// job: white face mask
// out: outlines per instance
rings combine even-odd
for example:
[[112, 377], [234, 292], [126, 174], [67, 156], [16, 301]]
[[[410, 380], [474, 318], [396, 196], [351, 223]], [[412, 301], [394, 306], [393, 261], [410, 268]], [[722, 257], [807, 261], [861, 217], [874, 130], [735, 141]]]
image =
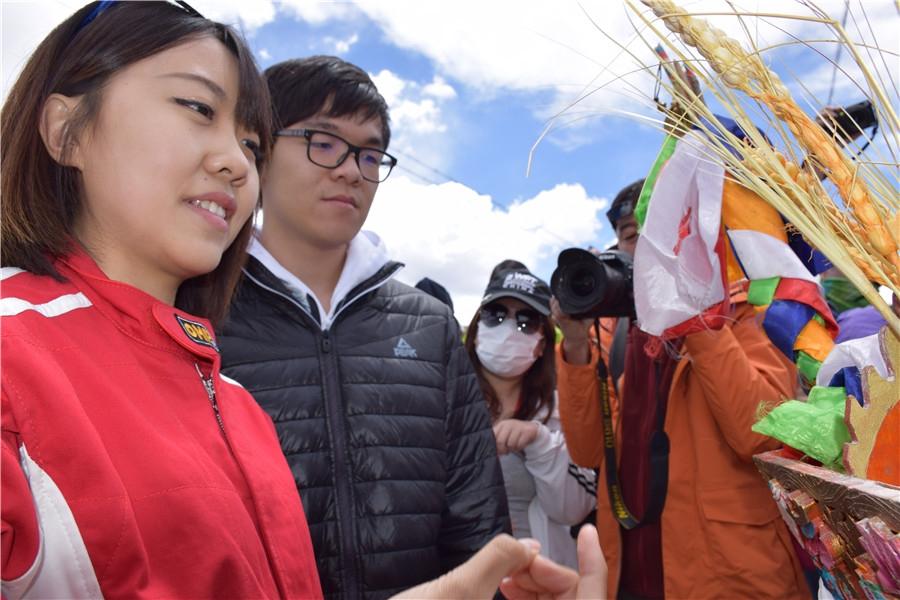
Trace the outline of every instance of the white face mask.
[[536, 361], [535, 350], [543, 337], [541, 333], [524, 334], [517, 330], [514, 319], [508, 319], [495, 327], [488, 327], [483, 324], [479, 324], [476, 340], [476, 353], [481, 364], [489, 371], [497, 376], [510, 378], [519, 376], [526, 372]]

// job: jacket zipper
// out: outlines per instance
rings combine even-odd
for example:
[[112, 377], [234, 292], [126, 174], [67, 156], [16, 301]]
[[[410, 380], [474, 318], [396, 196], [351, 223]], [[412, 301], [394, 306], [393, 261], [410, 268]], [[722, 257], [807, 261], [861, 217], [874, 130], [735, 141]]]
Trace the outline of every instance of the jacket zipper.
[[211, 405], [217, 422], [223, 437], [225, 436], [224, 424], [222, 419], [217, 401], [215, 388], [213, 379], [211, 375], [207, 378], [203, 373], [199, 366], [199, 364], [195, 362], [195, 368], [200, 378], [204, 388], [208, 396], [209, 401]]
[[340, 555], [343, 565], [341, 578], [345, 585], [344, 598], [360, 598], [359, 582], [360, 573], [356, 555], [356, 525], [352, 485], [350, 481], [350, 463], [347, 446], [348, 442], [345, 422], [346, 418], [340, 398], [340, 384], [337, 380], [338, 361], [330, 337], [329, 331], [323, 331], [320, 341], [321, 356], [320, 361], [324, 407], [326, 411], [326, 423], [334, 456], [335, 494], [339, 517], [336, 521], [340, 540]]
[[[334, 479], [335, 499], [338, 511], [337, 525], [340, 542], [340, 558], [342, 566], [343, 597], [356, 599], [361, 597], [360, 584], [361, 576], [356, 553], [357, 541], [353, 491], [350, 479], [350, 465], [345, 412], [341, 401], [340, 382], [337, 378], [338, 363], [329, 330], [323, 330], [320, 323], [316, 323], [320, 336], [319, 346], [320, 352], [319, 361], [322, 384], [323, 401], [326, 412], [326, 425], [334, 457]], [[402, 265], [398, 263], [392, 263], [352, 290], [338, 306], [332, 319], [332, 327], [336, 322], [338, 315], [363, 296], [383, 285]], [[243, 272], [247, 278], [260, 287], [288, 301], [295, 306], [312, 321], [316, 322], [312, 315], [293, 297], [267, 285], [252, 275], [246, 267]]]

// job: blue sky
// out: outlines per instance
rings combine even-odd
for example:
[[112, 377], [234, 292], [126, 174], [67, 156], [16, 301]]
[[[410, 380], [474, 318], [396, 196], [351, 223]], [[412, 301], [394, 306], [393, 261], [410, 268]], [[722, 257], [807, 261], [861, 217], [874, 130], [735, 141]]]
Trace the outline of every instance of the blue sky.
[[[394, 256], [408, 265], [399, 278], [411, 284], [426, 274], [449, 287], [461, 322], [469, 321], [492, 266], [504, 258], [518, 258], [548, 281], [558, 252], [569, 245], [607, 246], [614, 238], [603, 212], [619, 188], [645, 175], [663, 138], [656, 128], [620, 111], [658, 117], [652, 106], [653, 79], [608, 38], [632, 49], [640, 62], [651, 66], [654, 57], [644, 43], [635, 40], [634, 27], [644, 27], [620, 0], [514, 2], [506, 0], [442, 3], [399, 0], [336, 2], [245, 0], [191, 2], [210, 17], [237, 24], [246, 35], [262, 68], [285, 59], [315, 54], [336, 54], [370, 72], [391, 106], [394, 136], [390, 150], [400, 158], [400, 166], [380, 188], [367, 227], [382, 236]], [[30, 51], [49, 30], [82, 3], [65, 0], [50, 2], [10, 2], [3, 0], [3, 95]], [[797, 78], [815, 94], [818, 107], [825, 103], [831, 88], [832, 66], [813, 50], [796, 44], [766, 53], [765, 58], [798, 95]], [[880, 47], [898, 50], [898, 16], [892, 0], [866, 0], [863, 12], [858, 1], [851, 3], [850, 25], [867, 14]], [[745, 21], [760, 47], [789, 40], [823, 38], [823, 30], [797, 20]], [[838, 76], [831, 103], [846, 104], [863, 99], [853, 82], [861, 79], [844, 54], [847, 75]], [[602, 89], [569, 110], [537, 148], [530, 176], [525, 175], [529, 152], [551, 117], [585, 92], [603, 85]], [[744, 9], [810, 15], [809, 9], [797, 2], [760, 0], [736, 3]], [[744, 41], [747, 37], [734, 17], [710, 17], [720, 28]], [[723, 1], [684, 2], [693, 11], [730, 9]], [[840, 21], [844, 13], [844, 2], [831, 0], [816, 3]], [[822, 45], [819, 51], [833, 58], [835, 46]], [[896, 77], [897, 57], [890, 59]]]

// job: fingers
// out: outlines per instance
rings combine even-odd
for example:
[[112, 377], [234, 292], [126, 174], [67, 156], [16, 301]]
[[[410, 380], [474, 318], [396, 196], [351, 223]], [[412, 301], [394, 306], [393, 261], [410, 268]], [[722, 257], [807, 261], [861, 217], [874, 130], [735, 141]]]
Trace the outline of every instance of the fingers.
[[508, 452], [516, 452], [522, 449], [521, 441], [522, 443], [522, 432], [521, 427], [513, 426], [515, 427], [510, 427], [510, 433], [506, 445]]
[[558, 323], [563, 316], [563, 314], [560, 308], [559, 303], [555, 296], [552, 296], [550, 301], [551, 315], [556, 322]]
[[514, 452], [522, 451], [532, 443], [536, 439], [539, 425], [532, 421], [517, 421], [514, 431], [507, 443], [508, 450]]
[[501, 583], [500, 589], [509, 600], [538, 600], [549, 596], [561, 600], [590, 600], [606, 598], [607, 566], [600, 546], [598, 533], [593, 525], [585, 525], [579, 533], [578, 542], [579, 573], [555, 563], [541, 556], [535, 558], [528, 569], [515, 573]]
[[528, 569], [515, 573], [501, 583], [501, 592], [510, 600], [519, 600], [550, 597], [555, 598], [574, 598], [579, 581], [579, 576], [575, 571], [554, 562], [542, 556], [537, 556], [531, 564]]
[[500, 421], [493, 426], [498, 455], [503, 455], [509, 452], [508, 442], [510, 434], [510, 429], [508, 425], [508, 421]]
[[535, 557], [537, 550], [516, 540], [511, 536], [503, 534], [496, 537], [470, 559], [455, 569], [436, 580], [417, 586], [394, 597], [396, 599], [449, 600], [465, 598], [490, 600], [498, 588], [502, 579], [509, 574], [525, 568]]
[[578, 589], [578, 598], [606, 598], [607, 576], [607, 565], [601, 548], [597, 529], [592, 525], [586, 525], [581, 528], [578, 536], [577, 545], [579, 568], [581, 579]]
[[494, 425], [493, 429], [496, 441], [498, 455], [503, 455], [512, 452], [517, 452], [522, 450], [529, 445], [537, 438], [539, 425], [531, 421], [522, 421], [514, 419], [507, 419]]

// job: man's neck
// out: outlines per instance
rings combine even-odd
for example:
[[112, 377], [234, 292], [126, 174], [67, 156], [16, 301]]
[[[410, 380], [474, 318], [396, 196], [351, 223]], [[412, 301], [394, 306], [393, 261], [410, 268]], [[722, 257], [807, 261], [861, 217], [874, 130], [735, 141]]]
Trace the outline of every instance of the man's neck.
[[323, 247], [295, 237], [281, 235], [276, 231], [268, 230], [264, 227], [260, 235], [260, 241], [265, 248], [281, 265], [304, 283], [314, 293], [326, 312], [330, 312], [332, 296], [342, 273], [350, 244], [346, 244], [330, 247]]

